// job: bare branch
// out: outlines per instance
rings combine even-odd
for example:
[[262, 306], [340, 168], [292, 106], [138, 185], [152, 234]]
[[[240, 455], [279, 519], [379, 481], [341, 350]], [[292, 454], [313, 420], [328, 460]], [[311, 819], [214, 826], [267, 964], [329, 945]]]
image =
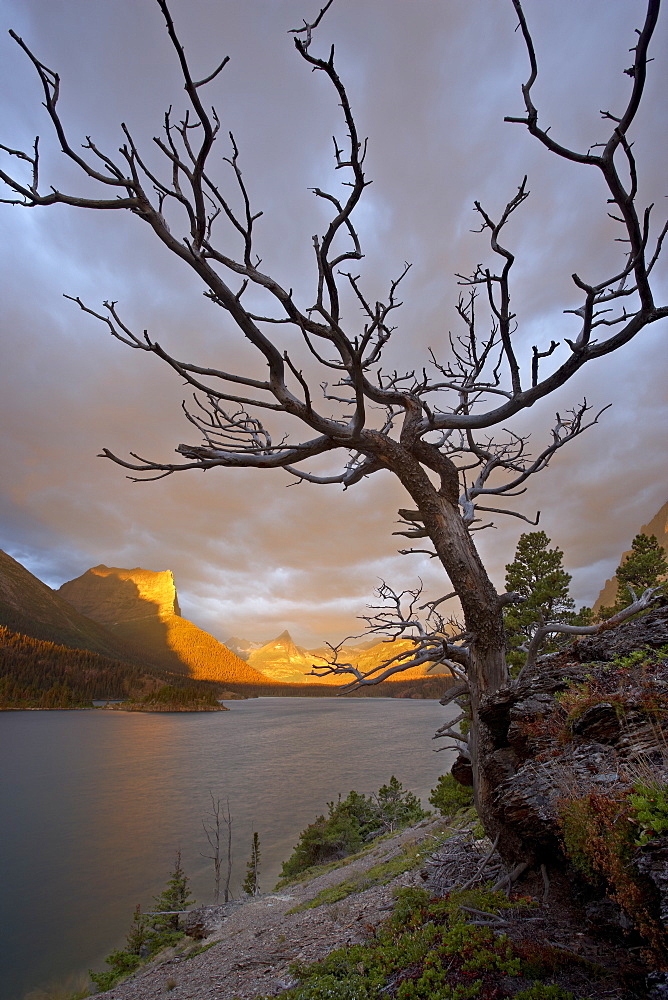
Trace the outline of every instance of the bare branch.
[[648, 610], [662, 596], [664, 587], [661, 586], [647, 589], [629, 605], [606, 620], [590, 626], [571, 625], [555, 622], [549, 622], [537, 628], [527, 647], [527, 661], [516, 679], [516, 683], [523, 674], [534, 667], [539, 650], [547, 635], [556, 633], [575, 636], [594, 635], [613, 629], [628, 619], [641, 612]]

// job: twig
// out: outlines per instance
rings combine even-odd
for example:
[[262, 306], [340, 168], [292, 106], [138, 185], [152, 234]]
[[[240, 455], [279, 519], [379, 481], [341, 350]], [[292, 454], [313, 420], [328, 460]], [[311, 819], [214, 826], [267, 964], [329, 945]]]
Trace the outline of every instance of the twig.
[[498, 833], [490, 850], [483, 860], [474, 876], [460, 886], [460, 890], [464, 890], [470, 888], [478, 879], [487, 866], [497, 847], [500, 835], [500, 833]]

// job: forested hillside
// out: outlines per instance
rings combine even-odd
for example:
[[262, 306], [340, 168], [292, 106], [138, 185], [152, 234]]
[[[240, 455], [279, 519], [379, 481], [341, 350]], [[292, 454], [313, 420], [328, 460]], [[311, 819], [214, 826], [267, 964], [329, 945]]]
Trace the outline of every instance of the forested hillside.
[[105, 657], [87, 650], [77, 650], [17, 633], [4, 626], [0, 626], [0, 708], [61, 708], [90, 707], [94, 700], [142, 698], [157, 694], [168, 686], [179, 691], [178, 701], [209, 702], [219, 692], [219, 686], [208, 682], [194, 681], [182, 676], [163, 673]]

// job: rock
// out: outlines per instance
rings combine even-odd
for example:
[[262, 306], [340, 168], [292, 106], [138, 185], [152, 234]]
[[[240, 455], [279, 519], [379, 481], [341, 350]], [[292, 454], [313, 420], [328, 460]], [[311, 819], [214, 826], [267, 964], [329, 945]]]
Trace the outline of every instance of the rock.
[[552, 694], [545, 692], [534, 692], [512, 705], [509, 712], [510, 724], [507, 731], [508, 742], [520, 759], [524, 760], [546, 748], [552, 739], [548, 720], [556, 713], [564, 712]]
[[583, 736], [601, 743], [613, 745], [617, 743], [620, 735], [620, 722], [614, 706], [606, 702], [601, 702], [588, 708], [573, 724], [572, 730], [574, 735]]
[[647, 996], [647, 1000], [668, 1000], [668, 972], [657, 971], [649, 974], [646, 978], [646, 983], [648, 991]]
[[616, 755], [611, 747], [593, 742], [587, 742], [576, 746], [570, 745], [556, 751], [556, 756], [538, 761], [531, 759], [522, 765], [515, 774], [500, 783], [494, 797], [496, 811], [502, 822], [515, 830], [524, 842], [533, 842], [537, 848], [536, 857], [540, 857], [542, 849], [549, 848], [551, 852], [560, 838], [559, 803], [566, 796], [603, 788], [619, 783]]
[[465, 786], [470, 787], [473, 785], [473, 773], [470, 759], [465, 755], [460, 753], [452, 765], [451, 772], [456, 781]]
[[509, 713], [511, 721], [516, 721], [520, 718], [524, 718], [528, 716], [537, 716], [541, 717], [550, 714], [554, 711], [556, 704], [555, 700], [550, 693], [544, 692], [536, 692], [519, 701], [515, 701], [511, 707]]
[[227, 914], [225, 905], [210, 905], [195, 908], [189, 911], [183, 921], [183, 930], [189, 936], [195, 939], [200, 940], [210, 936], [221, 928]]
[[574, 643], [573, 650], [580, 662], [591, 662], [599, 660], [611, 660], [617, 657], [624, 656], [644, 647], [656, 649], [668, 644], [668, 609], [663, 607], [595, 636], [585, 637]]
[[497, 786], [517, 772], [519, 762], [518, 757], [514, 750], [509, 747], [504, 747], [486, 756], [484, 767], [486, 777], [493, 785]]
[[664, 924], [668, 924], [668, 836], [662, 836], [654, 839], [638, 849], [634, 860], [639, 871], [652, 882], [656, 889], [658, 896], [660, 919]]
[[589, 903], [585, 908], [587, 924], [598, 933], [605, 932], [607, 937], [622, 938], [633, 929], [633, 922], [621, 907], [616, 902], [609, 898], [603, 898]]
[[517, 696], [515, 700], [518, 701], [536, 694], [552, 694], [565, 689], [568, 685], [582, 680], [582, 670], [581, 663], [574, 654], [572, 646], [569, 650], [550, 654], [540, 657], [532, 669], [523, 674], [514, 687]]

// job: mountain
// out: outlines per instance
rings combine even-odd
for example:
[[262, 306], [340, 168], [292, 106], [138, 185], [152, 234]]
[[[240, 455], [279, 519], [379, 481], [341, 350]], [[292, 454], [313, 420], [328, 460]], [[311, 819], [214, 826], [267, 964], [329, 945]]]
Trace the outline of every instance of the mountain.
[[[332, 652], [326, 647], [313, 650], [307, 650], [296, 645], [287, 630], [275, 639], [261, 646], [244, 640], [249, 664], [269, 679], [280, 682], [328, 684], [338, 686], [346, 683], [346, 676], [332, 674], [321, 677], [308, 676], [315, 666], [326, 664]], [[411, 649], [413, 643], [409, 640], [385, 640], [364, 641], [359, 645], [342, 647], [339, 654], [339, 661], [348, 663], [365, 672], [400, 653]], [[406, 680], [426, 676], [427, 666], [412, 667], [396, 677]], [[445, 672], [443, 667], [438, 669], [440, 673]]]
[[[317, 682], [318, 678], [305, 676], [311, 671], [315, 657], [304, 648], [296, 646], [287, 630], [277, 637], [258, 648], [248, 650], [248, 663], [254, 668], [273, 681], [292, 683]], [[342, 682], [340, 678], [336, 678], [335, 682], [340, 686]], [[325, 662], [321, 656], [317, 662]], [[325, 678], [326, 683], [333, 678]]]
[[140, 658], [138, 653], [101, 624], [85, 616], [60, 594], [51, 589], [10, 556], [0, 549], [0, 623], [11, 630], [39, 640], [47, 641], [72, 648], [88, 650], [114, 659], [138, 663]]
[[58, 592], [82, 613], [103, 624], [110, 625], [152, 615], [181, 615], [173, 575], [170, 570], [159, 572], [148, 571], [138, 567], [130, 570], [106, 566], [102, 564], [89, 570], [81, 576], [62, 585]]
[[[10, 556], [0, 550], [0, 701], [14, 707], [70, 707], [96, 697], [141, 697], [156, 692], [165, 684], [188, 689], [190, 701], [209, 696], [204, 680], [233, 687], [240, 685], [266, 695], [324, 693], [347, 682], [345, 677], [332, 675], [323, 679], [307, 676], [314, 662], [324, 662], [328, 648], [310, 651], [297, 646], [287, 631], [268, 644], [233, 638], [234, 652], [181, 616], [172, 573], [98, 566], [53, 591]], [[397, 676], [391, 695], [397, 697], [440, 697], [443, 689], [424, 678], [416, 689], [414, 679], [425, 674], [424, 666]], [[369, 640], [341, 650], [341, 657], [366, 669], [388, 656], [388, 644]], [[387, 696], [385, 685], [380, 688], [362, 688], [361, 695]], [[389, 656], [411, 645], [395, 643]], [[235, 654], [237, 650], [250, 658], [248, 663]], [[285, 681], [301, 685], [293, 690]]]
[[[649, 523], [641, 527], [638, 533], [656, 536], [668, 556], [668, 500]], [[593, 606], [594, 612], [603, 607], [609, 607], [615, 604], [618, 585], [616, 576], [611, 579], [607, 580]], [[622, 554], [619, 565], [631, 554], [631, 549]]]
[[128, 569], [98, 565], [74, 580], [64, 583], [57, 592], [79, 611], [103, 626], [121, 641], [140, 651], [145, 660], [162, 669], [184, 674], [194, 679], [215, 681], [227, 684], [266, 684], [266, 678], [216, 639], [181, 616], [173, 576], [170, 571], [154, 572], [139, 568]]
[[243, 660], [247, 660], [250, 652], [261, 648], [266, 643], [249, 640], [235, 636], [224, 639], [224, 644], [233, 652]]

